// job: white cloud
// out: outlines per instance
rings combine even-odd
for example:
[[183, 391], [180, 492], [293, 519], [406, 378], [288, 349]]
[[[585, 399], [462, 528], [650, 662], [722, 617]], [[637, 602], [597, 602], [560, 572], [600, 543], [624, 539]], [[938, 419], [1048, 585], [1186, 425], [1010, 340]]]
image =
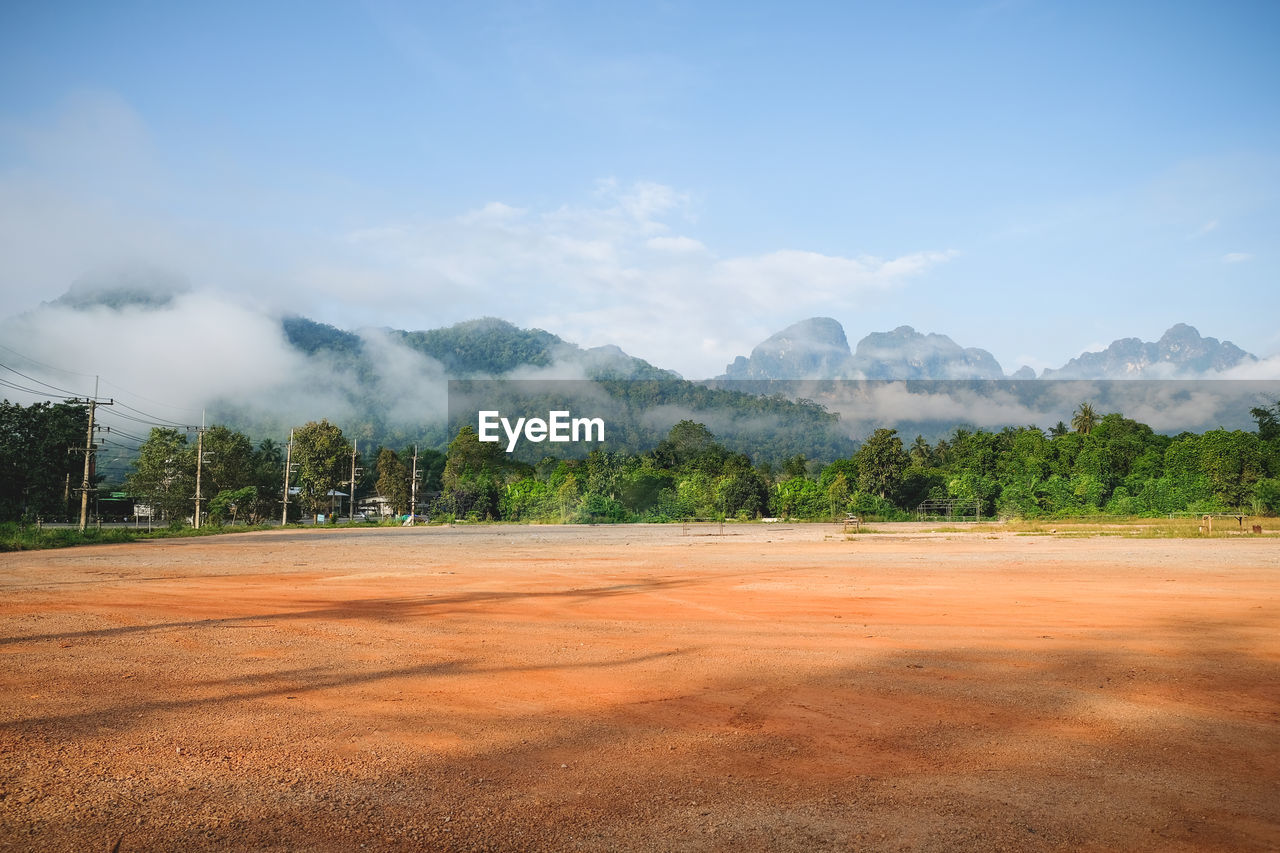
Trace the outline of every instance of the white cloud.
[[1228, 264], [1242, 263], [1253, 259], [1254, 255], [1250, 253], [1241, 253], [1237, 252], [1224, 254], [1221, 259], [1223, 263]]
[[689, 194], [678, 192], [670, 187], [652, 182], [639, 181], [618, 192], [614, 183], [617, 200], [623, 210], [633, 218], [639, 221], [647, 221], [676, 209], [687, 207], [689, 203]]
[[498, 202], [490, 202], [481, 208], [464, 214], [458, 218], [459, 222], [465, 225], [473, 225], [489, 223], [498, 224], [511, 222], [523, 216], [527, 211]]
[[270, 392], [284, 376], [296, 376], [303, 365], [300, 355], [286, 347], [278, 322], [257, 309], [208, 291], [175, 295], [171, 303], [161, 308], [127, 307], [121, 310], [99, 307], [78, 310], [51, 304], [1, 323], [0, 332], [13, 348], [38, 361], [96, 373], [128, 386], [148, 389], [148, 395], [190, 412], [220, 396], [252, 397]]
[[1219, 376], [1225, 379], [1248, 380], [1273, 380], [1280, 379], [1280, 354], [1275, 354], [1255, 361], [1245, 362], [1223, 371]]
[[699, 253], [707, 251], [706, 246], [699, 241], [688, 237], [680, 236], [661, 236], [649, 238], [646, 242], [646, 247], [659, 251], [675, 253]]
[[[230, 402], [233, 407], [299, 423], [325, 417], [340, 423], [354, 413], [352, 400], [374, 400], [388, 426], [419, 426], [439, 418], [446, 409], [446, 380], [442, 366], [377, 329], [362, 331], [368, 373], [361, 375], [336, 370], [321, 356], [309, 358], [288, 344], [276, 314], [224, 293], [204, 291], [177, 294], [161, 307], [79, 308], [54, 303], [0, 322], [0, 337], [13, 351], [42, 364], [63, 366], [104, 377], [103, 396], [119, 396], [166, 419], [199, 424], [203, 408], [217, 409], [220, 401]], [[92, 379], [82, 376], [70, 390], [86, 395], [92, 387]], [[124, 423], [119, 428], [143, 435], [149, 427]], [[141, 389], [149, 400], [165, 401], [156, 405], [139, 403]], [[111, 423], [112, 411], [102, 416]]]
[[888, 260], [871, 257], [848, 258], [798, 250], [780, 250], [762, 256], [727, 259], [716, 263], [713, 274], [726, 293], [753, 300], [762, 308], [771, 306], [777, 308], [780, 299], [791, 305], [814, 305], [846, 302], [864, 292], [882, 290], [902, 284], [905, 279], [951, 257], [949, 252], [923, 252]]
[[1206, 222], [1190, 236], [1196, 238], [1204, 236], [1218, 229], [1219, 225], [1219, 220], [1213, 219]]
[[349, 267], [317, 271], [329, 292], [340, 292], [345, 268], [356, 281], [366, 281], [364, 270], [375, 267], [391, 278], [404, 277], [403, 286], [386, 285], [401, 295], [411, 313], [441, 304], [454, 314], [436, 318], [437, 323], [488, 314], [545, 328], [584, 346], [615, 343], [635, 355], [695, 377], [717, 375], [733, 355], [746, 352], [774, 329], [781, 316], [795, 319], [813, 313], [848, 315], [870, 294], [891, 291], [953, 257], [953, 252], [925, 251], [893, 258], [849, 257], [790, 249], [749, 256], [719, 257], [697, 238], [678, 233], [676, 227], [688, 209], [688, 194], [648, 181], [625, 186], [609, 179], [597, 186], [596, 205], [567, 205], [546, 211], [522, 210], [496, 202], [453, 220], [388, 224], [348, 233], [344, 242], [353, 252]]
[[100, 269], [132, 265], [165, 268], [189, 280], [195, 291], [303, 314], [346, 328], [368, 325], [428, 328], [485, 315], [543, 327], [581, 345], [616, 343], [635, 354], [694, 377], [712, 375], [785, 323], [816, 313], [847, 318], [870, 296], [894, 290], [951, 258], [950, 252], [925, 251], [887, 258], [781, 247], [760, 253], [724, 256], [697, 238], [693, 193], [652, 181], [601, 180], [581, 203], [524, 208], [496, 199], [470, 210], [426, 220], [407, 215], [381, 220], [345, 209], [341, 199], [295, 198], [293, 222], [308, 226], [268, 230], [291, 213], [288, 200], [271, 195], [262, 221], [240, 227], [225, 211], [255, 208], [256, 199], [187, 173], [182, 181], [158, 165], [145, 124], [120, 98], [93, 95], [73, 102], [53, 118], [0, 128], [19, 156], [0, 166], [0, 291], [9, 312], [21, 312], [60, 295], [75, 281]]

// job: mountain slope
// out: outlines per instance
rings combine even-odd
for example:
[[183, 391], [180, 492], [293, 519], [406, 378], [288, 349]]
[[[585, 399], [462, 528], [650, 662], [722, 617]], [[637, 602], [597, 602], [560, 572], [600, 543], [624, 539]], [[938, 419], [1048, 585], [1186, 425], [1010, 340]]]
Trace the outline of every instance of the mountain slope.
[[1004, 379], [1004, 373], [996, 359], [987, 351], [975, 347], [962, 348], [947, 336], [933, 333], [921, 334], [909, 326], [901, 326], [890, 332], [872, 333], [859, 342], [854, 354], [854, 368], [862, 378], [874, 379]]
[[1202, 336], [1194, 327], [1179, 322], [1168, 330], [1157, 342], [1144, 342], [1136, 338], [1126, 338], [1115, 341], [1102, 351], [1085, 352], [1059, 369], [1046, 369], [1040, 377], [1047, 379], [1198, 378], [1257, 360], [1254, 356], [1227, 341]]
[[754, 348], [749, 357], [738, 356], [726, 369], [722, 379], [996, 379], [1005, 377], [1001, 367], [990, 353], [982, 349], [961, 347], [945, 335], [920, 333], [909, 326], [901, 326], [889, 332], [873, 333], [862, 339], [854, 350], [850, 350], [843, 327], [835, 319], [818, 317], [801, 321], [775, 334]]
[[749, 359], [739, 355], [727, 368], [724, 378], [757, 380], [761, 379], [830, 378], [842, 376], [847, 372], [852, 355], [843, 327], [834, 318], [816, 317], [800, 321], [773, 335], [754, 348]]

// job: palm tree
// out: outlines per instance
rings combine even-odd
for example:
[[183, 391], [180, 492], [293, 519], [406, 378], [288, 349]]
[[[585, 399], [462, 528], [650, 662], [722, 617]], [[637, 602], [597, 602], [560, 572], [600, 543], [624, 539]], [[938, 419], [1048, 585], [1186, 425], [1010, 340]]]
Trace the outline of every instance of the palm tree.
[[945, 466], [951, 459], [951, 447], [945, 438], [938, 440], [937, 444], [933, 447], [932, 455], [938, 465]]
[[909, 454], [913, 463], [919, 466], [925, 466], [929, 462], [931, 455], [931, 449], [928, 443], [921, 435], [917, 435], [910, 449]]
[[1086, 401], [1081, 403], [1074, 415], [1071, 424], [1077, 433], [1088, 435], [1097, 424], [1098, 418], [1096, 412], [1090, 403]]

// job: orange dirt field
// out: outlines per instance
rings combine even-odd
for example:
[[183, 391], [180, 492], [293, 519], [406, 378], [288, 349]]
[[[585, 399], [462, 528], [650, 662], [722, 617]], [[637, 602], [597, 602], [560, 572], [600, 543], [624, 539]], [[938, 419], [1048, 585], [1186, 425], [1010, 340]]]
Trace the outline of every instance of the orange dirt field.
[[845, 536], [837, 525], [761, 525], [681, 526], [511, 526], [270, 532], [0, 555], [0, 850], [130, 851], [591, 850], [687, 851], [952, 850], [1280, 850], [1280, 538], [1144, 539], [1019, 535], [986, 525], [971, 532], [931, 532], [919, 525], [876, 525], [879, 532]]

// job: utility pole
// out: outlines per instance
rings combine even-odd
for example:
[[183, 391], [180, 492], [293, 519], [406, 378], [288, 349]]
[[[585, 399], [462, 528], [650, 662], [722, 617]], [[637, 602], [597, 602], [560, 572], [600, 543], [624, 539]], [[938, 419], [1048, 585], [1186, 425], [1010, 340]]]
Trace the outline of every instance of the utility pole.
[[287, 516], [289, 497], [289, 481], [291, 465], [291, 453], [294, 435], [292, 428], [286, 450], [286, 458], [284, 468], [284, 482], [282, 502], [282, 527], [287, 525]]
[[355, 492], [358, 473], [361, 469], [357, 469], [358, 440], [353, 440], [353, 445], [351, 461], [351, 478], [350, 482], [349, 513], [350, 518], [354, 521], [356, 502]]
[[[79, 531], [84, 532], [87, 526], [88, 510], [88, 495], [92, 487], [93, 469], [93, 457], [97, 446], [93, 443], [95, 410], [98, 403], [98, 394], [99, 378], [95, 376], [95, 391], [93, 397], [83, 400], [76, 399], [69, 402], [86, 404], [88, 408], [88, 420], [86, 444], [82, 451], [85, 455], [81, 493], [81, 503], [79, 523]], [[113, 399], [101, 403], [101, 405], [113, 405]], [[71, 451], [82, 450], [74, 447]]]
[[414, 454], [412, 460], [411, 489], [411, 504], [409, 510], [408, 526], [413, 526], [416, 519], [416, 512], [417, 502], [416, 498], [418, 481], [417, 463], [418, 459], [418, 455], [416, 445], [414, 445]]
[[202, 411], [202, 425], [196, 429], [197, 435], [197, 453], [196, 460], [197, 464], [195, 490], [195, 514], [193, 518], [193, 528], [200, 529], [202, 495], [201, 490], [201, 476], [204, 457], [202, 444], [203, 440], [203, 435], [206, 431], [204, 414]]

